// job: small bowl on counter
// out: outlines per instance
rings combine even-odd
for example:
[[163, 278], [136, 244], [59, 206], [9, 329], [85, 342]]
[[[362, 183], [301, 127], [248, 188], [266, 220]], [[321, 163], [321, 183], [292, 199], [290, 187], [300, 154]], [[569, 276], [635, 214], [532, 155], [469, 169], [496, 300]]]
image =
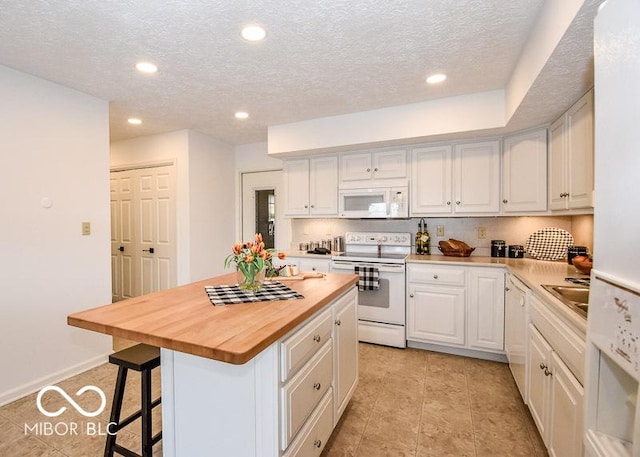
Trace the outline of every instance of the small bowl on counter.
[[572, 263], [575, 268], [579, 272], [586, 275], [590, 274], [593, 264], [592, 258], [585, 256], [576, 256], [572, 258]]

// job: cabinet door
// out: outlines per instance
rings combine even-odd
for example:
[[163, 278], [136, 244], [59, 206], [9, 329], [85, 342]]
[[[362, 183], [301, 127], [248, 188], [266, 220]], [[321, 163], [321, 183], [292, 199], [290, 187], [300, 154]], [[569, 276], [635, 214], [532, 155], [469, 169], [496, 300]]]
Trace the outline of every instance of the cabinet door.
[[367, 180], [371, 179], [372, 173], [371, 153], [367, 152], [360, 153], [347, 153], [340, 156], [340, 181], [354, 181]]
[[309, 258], [301, 257], [298, 262], [299, 270], [303, 272], [319, 272], [328, 273], [330, 268], [330, 260], [328, 259]]
[[334, 419], [336, 423], [344, 411], [355, 388], [358, 380], [358, 350], [357, 319], [357, 296], [355, 292], [347, 296], [344, 301], [336, 302], [335, 309], [334, 328], [336, 341], [334, 370], [335, 380], [335, 414]]
[[498, 141], [490, 141], [486, 142], [455, 145], [454, 156], [454, 201], [456, 213], [497, 213], [500, 209], [499, 191], [500, 187], [500, 150]]
[[437, 343], [445, 343], [460, 346], [465, 345], [465, 289], [461, 287], [448, 287], [419, 285], [409, 283], [408, 314], [408, 339], [412, 340]]
[[309, 192], [310, 214], [314, 216], [337, 216], [338, 210], [338, 163], [337, 156], [325, 157], [310, 159], [309, 188]]
[[550, 400], [551, 378], [550, 374], [552, 369], [551, 364], [551, 356], [552, 348], [533, 325], [529, 323], [529, 403], [528, 403], [531, 414], [545, 444], [548, 446], [549, 440], [549, 416]]
[[550, 421], [548, 449], [551, 457], [579, 457], [583, 455], [583, 411], [584, 389], [561, 359], [553, 351], [552, 355], [552, 376]]
[[526, 293], [507, 281], [507, 285], [505, 289], [505, 350], [511, 371], [515, 380], [523, 400], [527, 403], [526, 377], [526, 352], [527, 326], [526, 319], [527, 315], [526, 310]]
[[594, 171], [594, 159], [593, 108], [593, 93], [589, 92], [574, 105], [567, 113], [567, 148], [568, 154], [567, 158], [568, 168], [568, 208], [576, 208], [593, 207]]
[[469, 340], [468, 344], [470, 348], [503, 350], [504, 346], [504, 286], [505, 274], [504, 270], [495, 268], [470, 268], [469, 309], [468, 323], [469, 327]]
[[567, 201], [566, 194], [567, 190], [566, 179], [566, 117], [564, 115], [553, 123], [550, 128], [549, 157], [549, 209], [554, 210], [563, 209], [567, 209]]
[[452, 147], [448, 145], [437, 146], [413, 149], [411, 153], [411, 215], [414, 216], [435, 213], [451, 213], [452, 209], [451, 195], [452, 191]]
[[284, 171], [284, 183], [286, 203], [285, 212], [285, 216], [303, 216], [309, 214], [309, 159], [297, 159], [295, 160], [286, 160], [283, 165]]
[[502, 182], [503, 212], [543, 211], [547, 210], [547, 129], [542, 129], [504, 138], [504, 145], [502, 166], [503, 174]]
[[372, 157], [373, 173], [373, 178], [377, 179], [400, 178], [407, 178], [407, 164], [406, 151], [402, 149], [400, 150], [395, 150], [374, 152]]

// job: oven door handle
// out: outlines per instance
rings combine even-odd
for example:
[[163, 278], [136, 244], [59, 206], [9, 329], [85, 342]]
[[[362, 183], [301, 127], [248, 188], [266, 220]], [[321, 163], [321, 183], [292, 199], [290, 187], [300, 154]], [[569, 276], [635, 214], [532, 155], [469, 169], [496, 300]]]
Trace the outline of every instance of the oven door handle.
[[385, 264], [379, 263], [357, 262], [347, 262], [333, 261], [332, 265], [332, 269], [337, 270], [348, 270], [353, 271], [355, 266], [367, 267], [371, 267], [378, 268], [379, 271], [384, 272], [397, 273], [401, 273], [405, 271], [405, 264]]

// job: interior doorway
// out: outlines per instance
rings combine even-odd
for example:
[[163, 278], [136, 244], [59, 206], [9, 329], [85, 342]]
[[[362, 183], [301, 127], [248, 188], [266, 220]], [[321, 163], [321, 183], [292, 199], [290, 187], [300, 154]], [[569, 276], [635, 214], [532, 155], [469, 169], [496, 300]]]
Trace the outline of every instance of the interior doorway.
[[251, 240], [256, 233], [262, 233], [266, 247], [282, 250], [289, 249], [291, 232], [290, 221], [283, 216], [284, 209], [281, 201], [283, 181], [282, 170], [276, 171], [254, 172], [241, 173], [242, 186], [242, 213], [241, 232], [243, 241]]

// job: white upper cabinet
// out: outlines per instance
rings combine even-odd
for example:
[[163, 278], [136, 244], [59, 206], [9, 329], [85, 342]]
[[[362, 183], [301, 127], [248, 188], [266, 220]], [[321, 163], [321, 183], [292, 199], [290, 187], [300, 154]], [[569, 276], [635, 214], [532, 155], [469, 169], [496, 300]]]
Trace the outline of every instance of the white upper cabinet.
[[284, 161], [285, 202], [285, 215], [297, 217], [312, 216], [337, 216], [338, 210], [337, 204], [338, 200], [337, 190], [338, 184], [338, 161], [336, 156], [326, 156], [309, 159], [293, 159]]
[[412, 173], [410, 198], [411, 202], [411, 216], [438, 214], [498, 213], [500, 209], [499, 193], [500, 189], [500, 149], [498, 140], [460, 144], [453, 146], [443, 145], [412, 149]]
[[500, 149], [498, 141], [485, 141], [487, 142], [469, 143], [456, 145], [454, 151], [454, 163], [453, 167], [454, 177], [454, 201], [456, 213], [498, 213], [500, 209]]
[[448, 145], [414, 148], [411, 153], [411, 159], [412, 163], [411, 170], [410, 192], [411, 214], [416, 215], [438, 213], [449, 213], [453, 210], [451, 205], [452, 185], [452, 146]]
[[516, 212], [547, 211], [547, 129], [540, 129], [506, 137], [504, 141], [502, 167], [502, 208], [505, 213]]
[[389, 179], [407, 179], [407, 158], [405, 149], [396, 149], [394, 150], [385, 150], [370, 152], [365, 152], [345, 153], [340, 155], [340, 181], [344, 183], [355, 183], [361, 185], [361, 187], [367, 186], [372, 180]]
[[593, 207], [594, 171], [594, 139], [593, 91], [589, 91], [560, 118], [552, 124], [550, 131], [549, 170], [549, 210], [560, 210]]

